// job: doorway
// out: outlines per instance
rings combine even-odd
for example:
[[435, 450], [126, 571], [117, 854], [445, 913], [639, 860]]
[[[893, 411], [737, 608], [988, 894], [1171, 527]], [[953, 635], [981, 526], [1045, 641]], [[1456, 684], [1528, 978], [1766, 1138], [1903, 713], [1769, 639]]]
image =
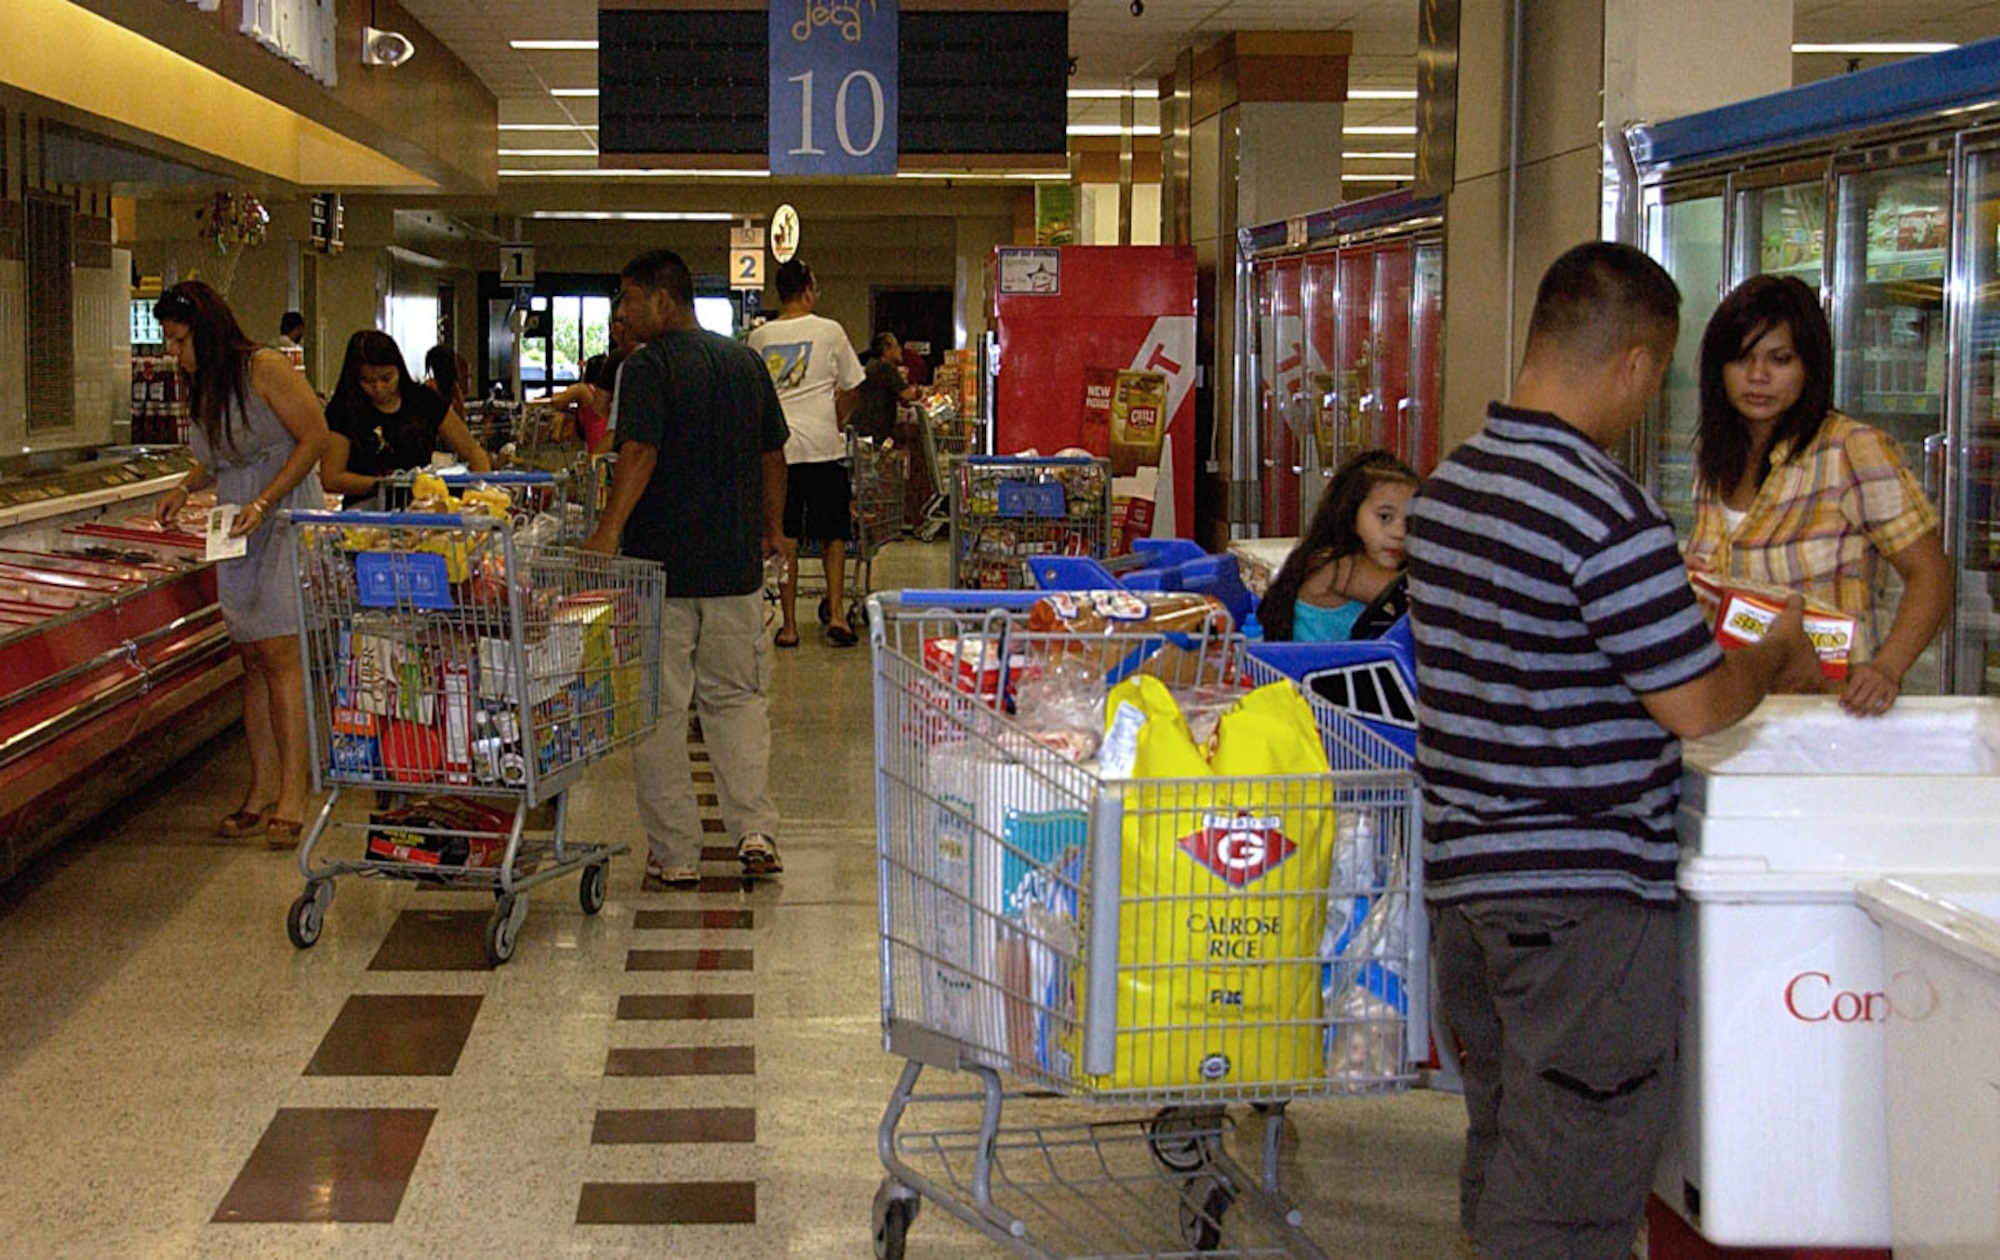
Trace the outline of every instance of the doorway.
[[905, 347], [914, 348], [923, 358], [926, 368], [926, 381], [942, 362], [944, 352], [954, 346], [953, 292], [950, 287], [871, 287], [871, 320], [869, 338], [884, 330], [893, 332]]

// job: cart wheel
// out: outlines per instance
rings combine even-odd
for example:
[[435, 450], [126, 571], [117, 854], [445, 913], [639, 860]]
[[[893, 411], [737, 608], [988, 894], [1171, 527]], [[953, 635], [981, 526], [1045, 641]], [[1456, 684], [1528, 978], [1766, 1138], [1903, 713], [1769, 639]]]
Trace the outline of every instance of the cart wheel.
[[1208, 1177], [1200, 1177], [1183, 1184], [1179, 1205], [1179, 1214], [1182, 1237], [1197, 1252], [1213, 1252], [1220, 1246], [1222, 1219], [1234, 1200], [1225, 1186]]
[[821, 597], [817, 607], [818, 618], [822, 625], [831, 624], [831, 607], [829, 601], [826, 597]]
[[487, 923], [486, 948], [489, 959], [496, 965], [504, 964], [512, 957], [521, 923], [525, 917], [526, 901], [511, 894], [505, 894], [497, 898], [495, 908]]
[[879, 1187], [873, 1204], [875, 1260], [903, 1260], [908, 1231], [917, 1214], [920, 1201], [911, 1190], [886, 1177]]
[[1210, 1161], [1206, 1147], [1209, 1133], [1217, 1126], [1214, 1110], [1183, 1107], [1164, 1107], [1147, 1124], [1149, 1150], [1157, 1162], [1168, 1171], [1185, 1174], [1199, 1172]]
[[587, 915], [596, 915], [602, 908], [606, 900], [607, 864], [599, 862], [585, 867], [581, 875], [578, 890], [581, 909]]
[[311, 948], [320, 937], [323, 924], [324, 912], [323, 905], [312, 889], [308, 889], [291, 904], [287, 918], [287, 933], [295, 947], [302, 950]]

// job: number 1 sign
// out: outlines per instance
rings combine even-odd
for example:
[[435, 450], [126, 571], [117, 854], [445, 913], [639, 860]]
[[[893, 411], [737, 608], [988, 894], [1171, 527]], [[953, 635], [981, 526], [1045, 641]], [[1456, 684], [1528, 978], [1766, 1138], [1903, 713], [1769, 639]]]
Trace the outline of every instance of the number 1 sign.
[[772, 0], [769, 9], [769, 169], [773, 175], [825, 175], [894, 174], [897, 168], [898, 0]]

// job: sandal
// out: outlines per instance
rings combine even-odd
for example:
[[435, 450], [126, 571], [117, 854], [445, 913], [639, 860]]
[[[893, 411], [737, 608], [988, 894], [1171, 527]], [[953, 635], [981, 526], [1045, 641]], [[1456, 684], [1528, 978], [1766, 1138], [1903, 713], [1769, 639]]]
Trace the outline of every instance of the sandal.
[[846, 626], [836, 625], [828, 625], [826, 633], [829, 640], [834, 646], [843, 648], [854, 646], [858, 641], [858, 637], [852, 629]]
[[267, 821], [264, 833], [267, 848], [274, 851], [286, 850], [296, 847], [304, 826], [302, 820], [290, 820], [273, 817]]
[[798, 648], [800, 641], [795, 632], [790, 638], [785, 637], [784, 633], [781, 629], [774, 637], [773, 642], [775, 647], [782, 649]]
[[265, 812], [260, 810], [239, 810], [220, 819], [215, 825], [214, 834], [219, 837], [233, 839], [249, 835], [259, 830], [265, 822]]

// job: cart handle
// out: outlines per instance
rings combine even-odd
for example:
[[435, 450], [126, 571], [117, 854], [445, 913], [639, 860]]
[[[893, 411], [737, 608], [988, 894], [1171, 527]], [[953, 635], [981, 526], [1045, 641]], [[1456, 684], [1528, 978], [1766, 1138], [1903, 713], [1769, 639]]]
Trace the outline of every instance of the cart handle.
[[340, 512], [318, 510], [288, 511], [285, 518], [296, 523], [368, 527], [455, 528], [471, 525], [487, 525], [496, 529], [506, 523], [496, 518], [474, 515], [380, 512], [375, 511]]
[[[531, 471], [435, 474], [447, 487], [482, 484], [505, 486], [549, 485], [568, 478], [567, 472]], [[392, 477], [395, 482], [414, 481], [415, 471]]]

